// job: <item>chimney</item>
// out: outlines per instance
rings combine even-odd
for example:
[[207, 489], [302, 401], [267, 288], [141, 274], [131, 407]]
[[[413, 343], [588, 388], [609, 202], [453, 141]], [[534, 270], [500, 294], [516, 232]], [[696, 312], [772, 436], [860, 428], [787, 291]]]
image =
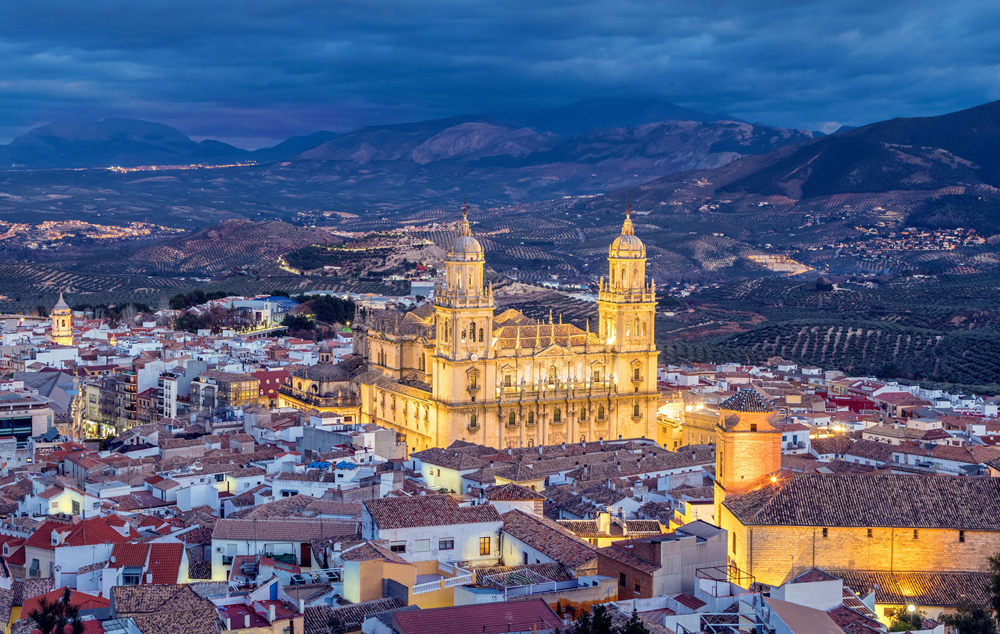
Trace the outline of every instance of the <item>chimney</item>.
[[542, 456], [543, 452], [542, 446], [541, 443], [538, 447], [538, 452], [539, 456]]
[[273, 603], [268, 606], [268, 619], [271, 624], [275, 621], [275, 607]]
[[567, 450], [566, 449], [566, 443], [564, 442], [562, 442], [561, 446], [563, 451]]
[[250, 626], [250, 615], [245, 613], [244, 618], [244, 628], [249, 630]]
[[601, 448], [605, 447], [604, 446], [604, 443], [603, 438], [600, 438], [599, 443]]
[[298, 602], [298, 613], [300, 614], [304, 614], [305, 603], [304, 599], [299, 599]]
[[691, 458], [692, 460], [696, 460], [696, 451], [692, 451], [691, 454]]
[[492, 460], [491, 459], [489, 463], [489, 467], [490, 469], [494, 468], [494, 461]]

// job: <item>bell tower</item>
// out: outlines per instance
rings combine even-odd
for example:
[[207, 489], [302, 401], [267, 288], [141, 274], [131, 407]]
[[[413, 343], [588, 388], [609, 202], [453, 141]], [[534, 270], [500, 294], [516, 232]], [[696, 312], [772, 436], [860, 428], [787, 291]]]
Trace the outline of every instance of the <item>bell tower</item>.
[[72, 312], [69, 306], [65, 301], [61, 292], [57, 303], [53, 308], [50, 315], [51, 319], [51, 341], [56, 344], [69, 346], [73, 345], [72, 316]]
[[609, 250], [609, 275], [607, 279], [602, 278], [599, 283], [599, 336], [617, 352], [638, 352], [654, 350], [655, 285], [646, 281], [646, 249], [642, 241], [635, 235], [629, 207], [619, 236], [613, 242]]
[[494, 306], [492, 285], [486, 285], [484, 279], [484, 251], [480, 243], [472, 236], [468, 218], [468, 205], [464, 205], [462, 211], [463, 216], [460, 225], [460, 235], [451, 245], [445, 257], [445, 280], [438, 283], [435, 289], [436, 335], [436, 355], [455, 361], [488, 358], [491, 349], [492, 321]]
[[717, 427], [716, 458], [716, 473], [714, 499], [716, 525], [721, 521], [721, 505], [727, 495], [736, 495], [748, 492], [769, 481], [772, 475], [781, 470], [781, 433], [776, 424], [777, 409], [774, 403], [764, 397], [753, 388], [749, 387], [720, 403], [721, 420]]

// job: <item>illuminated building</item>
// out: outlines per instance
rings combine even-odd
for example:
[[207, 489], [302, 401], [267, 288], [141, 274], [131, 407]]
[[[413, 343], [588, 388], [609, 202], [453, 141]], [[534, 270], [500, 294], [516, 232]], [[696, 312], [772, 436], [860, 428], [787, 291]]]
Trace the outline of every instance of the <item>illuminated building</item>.
[[339, 405], [355, 407], [362, 420], [395, 430], [406, 439], [410, 451], [447, 446], [458, 439], [498, 448], [637, 437], [655, 438], [658, 397], [654, 335], [655, 292], [645, 275], [646, 253], [627, 214], [621, 232], [609, 249], [609, 276], [600, 280], [596, 330], [563, 323], [550, 314], [547, 321], [536, 321], [513, 309], [496, 314], [492, 286], [484, 280], [484, 249], [472, 234], [465, 211], [458, 236], [445, 256], [445, 279], [436, 286], [434, 306], [423, 306], [411, 312], [373, 311], [355, 324], [355, 353], [360, 356], [334, 367], [328, 357], [312, 368], [295, 373], [280, 391], [279, 403], [305, 409], [335, 410]]
[[51, 341], [56, 344], [69, 346], [73, 345], [72, 316], [72, 312], [69, 306], [64, 299], [61, 292], [59, 299], [51, 312]]

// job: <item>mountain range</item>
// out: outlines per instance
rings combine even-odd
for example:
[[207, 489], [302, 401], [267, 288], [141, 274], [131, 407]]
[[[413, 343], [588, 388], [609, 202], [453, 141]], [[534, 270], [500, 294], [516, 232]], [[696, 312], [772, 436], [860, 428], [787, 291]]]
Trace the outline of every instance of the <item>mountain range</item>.
[[[584, 101], [563, 108], [511, 114], [509, 120], [487, 115], [468, 115], [402, 124], [364, 127], [342, 134], [326, 131], [293, 137], [273, 147], [249, 151], [212, 139], [196, 142], [178, 130], [162, 124], [134, 119], [112, 118], [86, 123], [53, 123], [36, 128], [0, 148], [0, 164], [20, 168], [63, 168], [297, 160], [320, 161], [347, 161], [360, 164], [399, 161], [424, 165], [438, 161], [461, 160], [465, 162], [504, 156], [507, 166], [537, 164], [554, 161], [585, 162], [637, 153], [659, 155], [685, 147], [684, 155], [724, 154], [706, 162], [687, 160], [678, 162], [688, 168], [713, 166], [732, 160], [733, 156], [808, 140], [814, 134], [767, 126], [752, 126], [734, 118], [707, 114], [656, 100], [605, 99]], [[712, 135], [711, 144], [700, 150], [685, 140]], [[652, 124], [681, 121], [687, 125], [649, 128]]]

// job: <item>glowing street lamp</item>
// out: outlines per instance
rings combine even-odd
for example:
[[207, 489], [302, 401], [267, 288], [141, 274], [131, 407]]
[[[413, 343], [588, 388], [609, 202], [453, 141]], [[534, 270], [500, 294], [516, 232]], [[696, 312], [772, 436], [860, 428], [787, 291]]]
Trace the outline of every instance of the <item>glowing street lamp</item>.
[[913, 630], [914, 622], [914, 616], [916, 608], [914, 604], [910, 604], [906, 607], [910, 615], [910, 626]]

